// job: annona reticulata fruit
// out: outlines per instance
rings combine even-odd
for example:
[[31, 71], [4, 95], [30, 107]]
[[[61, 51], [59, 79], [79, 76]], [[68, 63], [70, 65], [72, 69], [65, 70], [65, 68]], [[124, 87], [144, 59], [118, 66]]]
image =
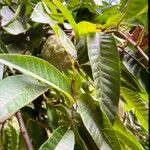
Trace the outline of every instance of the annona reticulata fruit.
[[73, 46], [72, 48], [73, 43], [72, 45], [68, 45], [70, 44], [71, 41], [68, 42], [66, 39], [61, 39], [63, 38], [56, 36], [58, 35], [52, 35], [50, 36], [49, 36], [45, 43], [44, 43], [41, 54], [43, 59], [47, 60], [49, 62], [61, 71], [65, 71], [66, 69], [70, 68], [72, 64], [71, 63], [72, 58], [74, 60], [75, 60], [77, 56], [76, 55], [76, 51]]

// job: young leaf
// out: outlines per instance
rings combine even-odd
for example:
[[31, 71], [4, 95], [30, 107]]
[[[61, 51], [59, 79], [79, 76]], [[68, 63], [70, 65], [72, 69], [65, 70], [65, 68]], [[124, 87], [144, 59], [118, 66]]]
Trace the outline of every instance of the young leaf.
[[65, 126], [60, 126], [62, 127], [57, 128], [47, 141], [41, 146], [39, 150], [48, 150], [46, 149], [55, 150], [63, 150], [61, 149], [68, 150], [73, 150], [74, 148], [74, 141], [75, 143], [74, 135], [73, 131], [69, 129]]
[[43, 0], [43, 1], [48, 7], [52, 12], [52, 13], [57, 14], [57, 9], [56, 8], [51, 1], [47, 0]]
[[112, 35], [111, 34], [97, 33], [92, 35], [88, 35], [87, 40], [88, 49], [88, 53], [93, 75], [94, 83], [96, 89], [97, 97], [99, 100], [103, 108], [109, 117], [109, 118], [113, 123], [116, 112], [119, 100], [120, 86], [120, 74], [119, 57], [118, 52], [115, 41]]
[[109, 120], [102, 110], [96, 105], [94, 100], [93, 100], [91, 96], [87, 95], [82, 95], [80, 100], [78, 102], [78, 111], [81, 116], [84, 126], [85, 126], [95, 142], [100, 149], [104, 150], [108, 149], [106, 150], [112, 149], [116, 150], [120, 150], [120, 144], [117, 137], [115, 132], [113, 129], [111, 124]]
[[96, 26], [97, 25], [86, 21], [81, 21], [83, 22], [80, 22], [77, 24], [80, 36], [85, 34], [92, 33], [96, 33], [94, 32], [98, 31]]
[[0, 54], [0, 62], [4, 64], [16, 69], [33, 77], [45, 83], [46, 83], [51, 86], [58, 90], [62, 91], [65, 94], [70, 97], [71, 90], [70, 86], [71, 87], [69, 80], [67, 80], [63, 74], [53, 66], [49, 63], [48, 62], [36, 57], [31, 56], [27, 55], [7, 54]]
[[68, 21], [72, 27], [76, 35], [77, 39], [79, 38], [79, 34], [77, 25], [72, 15], [71, 16], [71, 12], [58, 0], [53, 0], [53, 2], [57, 7], [63, 14]]
[[121, 94], [129, 106], [130, 108], [134, 108], [134, 111], [137, 118], [140, 122], [146, 131], [148, 131], [148, 106], [146, 104], [139, 95], [135, 92], [129, 89], [125, 88], [121, 88]]
[[7, 119], [21, 108], [25, 106], [31, 102], [43, 93], [48, 90], [48, 86], [42, 85], [36, 80], [24, 75], [19, 75], [15, 76], [12, 76], [0, 81], [0, 122], [2, 122], [6, 120]]

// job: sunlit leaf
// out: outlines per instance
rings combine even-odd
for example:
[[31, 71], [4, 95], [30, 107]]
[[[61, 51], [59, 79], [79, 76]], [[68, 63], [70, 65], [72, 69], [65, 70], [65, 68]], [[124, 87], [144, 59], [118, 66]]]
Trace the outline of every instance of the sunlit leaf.
[[148, 131], [148, 106], [137, 93], [129, 89], [125, 88], [121, 88], [121, 94], [129, 106], [130, 108], [134, 108], [134, 112], [137, 118], [140, 122], [146, 131]]
[[80, 36], [81, 35], [91, 33], [93, 33], [97, 31], [98, 31], [97, 28], [96, 24], [91, 23], [89, 22], [83, 21], [81, 22], [80, 22], [77, 24]]
[[132, 149], [141, 150], [143, 150], [143, 148], [140, 143], [132, 133], [127, 129], [125, 127], [117, 115], [114, 126], [114, 128], [118, 137], [120, 141]]

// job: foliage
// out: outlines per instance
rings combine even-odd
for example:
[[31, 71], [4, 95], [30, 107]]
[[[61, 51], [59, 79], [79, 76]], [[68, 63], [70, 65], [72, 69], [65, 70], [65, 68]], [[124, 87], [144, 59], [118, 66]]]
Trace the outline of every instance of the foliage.
[[147, 0], [122, 0], [115, 2], [103, 0], [21, 0], [16, 1], [12, 0], [0, 0], [0, 103], [0, 149], [22, 150], [29, 146], [25, 138], [23, 139], [22, 125], [19, 123], [19, 119], [16, 112], [20, 111], [33, 148], [43, 150], [47, 149], [64, 150], [95, 150], [99, 149], [104, 150], [147, 150], [149, 138], [148, 135], [148, 76], [149, 72], [148, 67], [148, 27], [147, 14], [148, 4]]

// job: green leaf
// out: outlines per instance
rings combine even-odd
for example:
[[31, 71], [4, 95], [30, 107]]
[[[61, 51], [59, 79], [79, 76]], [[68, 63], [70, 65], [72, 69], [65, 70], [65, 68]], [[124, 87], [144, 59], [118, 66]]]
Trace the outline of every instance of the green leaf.
[[1, 54], [0, 57], [0, 62], [4, 64], [9, 66], [29, 75], [43, 82], [48, 84], [49, 85], [62, 92], [67, 96], [71, 98], [70, 96], [71, 90], [70, 80], [66, 79], [66, 77], [53, 66], [49, 63], [48, 62], [36, 57], [27, 55], [7, 54]]
[[96, 105], [94, 100], [93, 100], [91, 96], [87, 95], [83, 94], [85, 95], [82, 95], [80, 100], [77, 102], [78, 106], [78, 111], [81, 116], [83, 123], [86, 128], [99, 148], [103, 150], [110, 150], [108, 149], [120, 150], [120, 144], [117, 137], [115, 132], [112, 127], [111, 122], [110, 124], [109, 120], [103, 111]]
[[96, 14], [100, 14], [101, 12], [100, 6], [102, 5], [102, 1], [100, 0], [85, 0], [83, 1], [82, 2], [82, 8], [84, 8], [88, 9], [91, 13]]
[[134, 91], [139, 91], [137, 92], [144, 91], [144, 90], [140, 85], [137, 79], [127, 70], [125, 66], [121, 63], [120, 67], [121, 65], [121, 85], [122, 87], [126, 87], [132, 89]]
[[149, 99], [149, 94], [146, 92], [141, 92], [139, 93], [138, 93], [142, 99], [143, 100], [147, 103], [148, 103]]
[[[79, 134], [86, 146], [88, 150], [99, 150], [98, 146], [97, 146], [92, 137], [89, 133], [88, 131], [84, 125], [82, 119], [81, 121], [81, 117], [79, 118], [78, 119], [79, 123], [78, 130]], [[80, 150], [82, 148], [78, 149]]]
[[17, 35], [21, 33], [25, 33], [27, 30], [29, 28], [24, 26], [26, 25], [23, 25], [20, 21], [16, 20], [14, 21], [7, 26], [3, 28], [9, 33], [15, 35]]
[[69, 0], [69, 2], [67, 4], [67, 8], [72, 11], [73, 11], [81, 7], [82, 3], [82, 1], [80, 0]]
[[12, 10], [7, 6], [3, 6], [0, 12], [1, 18], [2, 16], [1, 22], [1, 26], [5, 26], [6, 25], [11, 21], [14, 16], [14, 14]]
[[117, 26], [117, 23], [121, 20], [119, 19], [123, 16], [122, 15], [119, 11], [117, 14], [112, 16], [108, 18], [106, 22], [103, 26], [103, 28], [107, 28], [111, 26]]
[[1, 41], [0, 42], [0, 53], [8, 53], [8, 50], [5, 44]]
[[20, 138], [19, 127], [17, 120], [15, 117], [12, 117], [11, 120], [7, 121], [4, 125], [4, 127], [2, 131], [2, 132], [1, 136], [2, 134], [3, 146], [4, 146], [3, 148], [1, 147], [1, 145], [0, 144], [0, 148], [2, 148], [2, 150], [4, 147], [5, 149], [10, 150], [19, 150], [21, 144], [22, 144], [22, 148], [25, 149], [25, 145], [21, 142]]
[[47, 0], [43, 0], [44, 2], [52, 12], [53, 13], [57, 14], [57, 9], [56, 8], [51, 1]]
[[119, 7], [120, 11], [123, 12], [124, 12], [128, 5], [129, 0], [120, 0]]
[[139, 82], [142, 87], [148, 92], [149, 91], [149, 87], [148, 83], [149, 73], [145, 66], [138, 60], [138, 56], [134, 53], [133, 53], [131, 49], [127, 47], [126, 50], [130, 52], [134, 57], [134, 59], [127, 54], [124, 54], [123, 63], [124, 65], [131, 74], [134, 75]]
[[114, 123], [114, 128], [118, 137], [120, 141], [129, 147], [131, 148], [129, 149], [139, 150], [143, 150], [143, 148], [140, 143], [134, 135], [128, 130], [127, 130], [121, 121], [118, 116], [116, 116], [115, 125]]
[[2, 80], [4, 71], [4, 65], [0, 63], [0, 80]]
[[58, 125], [58, 114], [55, 107], [51, 106], [48, 104], [47, 103], [46, 108], [47, 116], [48, 124], [52, 129], [56, 129], [56, 128]]
[[6, 120], [7, 119], [21, 108], [25, 106], [31, 102], [43, 93], [48, 90], [48, 86], [42, 85], [36, 80], [23, 75], [19, 75], [15, 76], [12, 76], [0, 81], [0, 122], [2, 122]]
[[85, 144], [78, 131], [76, 127], [74, 127], [74, 131], [73, 129], [75, 136], [75, 148], [73, 149], [77, 150], [81, 150], [80, 149], [84, 150], [88, 150]]
[[47, 141], [41, 146], [39, 150], [49, 150], [47, 149], [54, 150], [73, 150], [74, 148], [74, 141], [75, 143], [74, 135], [73, 131], [69, 129], [65, 126], [60, 126], [62, 127], [57, 128]]
[[98, 31], [96, 26], [97, 25], [86, 21], [81, 21], [83, 22], [80, 22], [77, 24], [80, 36], [84, 34], [92, 33]]
[[96, 89], [97, 97], [103, 108], [109, 117], [109, 119], [113, 122], [114, 122], [114, 118], [116, 113], [119, 100], [120, 90], [120, 72], [119, 59], [118, 52], [115, 41], [112, 35], [111, 34], [97, 33], [95, 34], [87, 36], [88, 53], [91, 66], [93, 75], [94, 83]]
[[141, 11], [142, 13], [143, 9], [145, 9], [147, 7], [148, 3], [148, 1], [146, 0], [139, 1], [135, 0], [128, 0], [126, 10], [125, 8], [125, 13], [123, 18], [125, 19], [129, 19], [134, 17], [138, 15], [138, 13], [139, 15]]
[[68, 21], [72, 27], [75, 33], [77, 40], [79, 38], [79, 34], [77, 25], [72, 15], [71, 16], [71, 12], [58, 0], [53, 0], [53, 2], [57, 7], [63, 14]]
[[[45, 128], [47, 124], [46, 120], [45, 123], [45, 125], [42, 123], [38, 121], [37, 122], [37, 109], [35, 108], [30, 105], [26, 106], [21, 109], [21, 112], [23, 116], [24, 122], [26, 126], [26, 128], [28, 132], [30, 139], [32, 139], [32, 144], [34, 148], [35, 149], [39, 149], [39, 148], [47, 139], [47, 134]], [[41, 108], [39, 109], [38, 110], [40, 110], [41, 115], [42, 115], [46, 114], [46, 110], [42, 108], [41, 110]], [[40, 97], [36, 99], [33, 103], [34, 105], [39, 104], [39, 99], [40, 101], [41, 95]], [[25, 150], [20, 148], [20, 149], [17, 150]], [[24, 139], [22, 139], [23, 141], [24, 144]]]
[[[32, 139], [32, 143], [34, 147], [34, 149], [38, 149], [39, 150], [40, 146], [47, 140], [47, 134], [46, 136], [45, 126], [42, 125], [44, 124], [40, 124], [38, 120], [37, 122], [36, 116], [35, 114], [35, 118], [34, 120], [31, 118], [26, 116], [24, 120], [26, 119], [26, 125], [25, 123], [28, 132], [29, 134], [30, 139]], [[23, 111], [22, 114], [24, 115]], [[22, 149], [17, 149], [20, 150]]]
[[[102, 25], [106, 23], [108, 19], [114, 18], [114, 16], [118, 15], [116, 14], [120, 14], [120, 13], [117, 6], [115, 5], [109, 5], [111, 6], [102, 7], [101, 11], [103, 12], [99, 15], [98, 15], [95, 17], [93, 19], [94, 22], [102, 24]], [[112, 23], [113, 25], [113, 22]]]
[[140, 122], [146, 131], [148, 131], [148, 107], [147, 105], [137, 93], [129, 89], [125, 88], [121, 88], [121, 94], [129, 106], [130, 108], [134, 108], [134, 112], [137, 118]]

